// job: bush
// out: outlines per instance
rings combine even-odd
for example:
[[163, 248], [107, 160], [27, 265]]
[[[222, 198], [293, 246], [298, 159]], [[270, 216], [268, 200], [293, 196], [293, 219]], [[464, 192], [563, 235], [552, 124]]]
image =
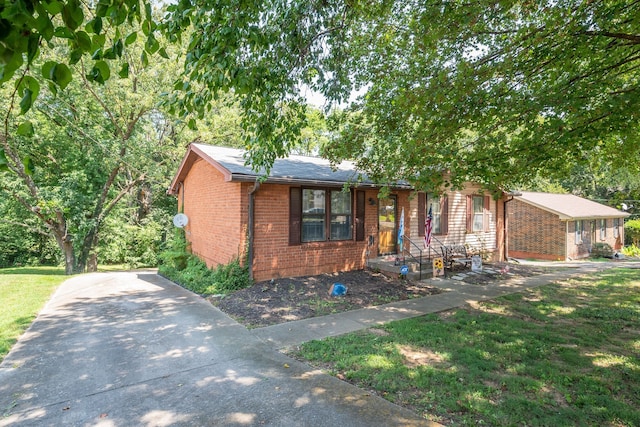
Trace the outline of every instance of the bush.
[[594, 244], [591, 253], [591, 257], [596, 258], [612, 258], [614, 253], [613, 249], [610, 245], [606, 243], [599, 242]]
[[640, 257], [640, 249], [639, 247], [635, 245], [630, 245], [632, 246], [625, 246], [622, 250], [622, 252], [625, 256], [630, 257]]
[[640, 246], [640, 219], [634, 219], [625, 222], [624, 226], [625, 234], [625, 240], [631, 242], [635, 247]]
[[204, 295], [227, 293], [247, 287], [251, 285], [248, 268], [242, 265], [238, 257], [225, 265], [220, 265], [214, 269], [209, 269], [204, 262], [194, 255], [188, 253], [187, 244], [183, 234], [174, 238], [168, 250], [159, 255], [162, 262], [158, 270], [161, 275], [167, 278], [197, 294]]

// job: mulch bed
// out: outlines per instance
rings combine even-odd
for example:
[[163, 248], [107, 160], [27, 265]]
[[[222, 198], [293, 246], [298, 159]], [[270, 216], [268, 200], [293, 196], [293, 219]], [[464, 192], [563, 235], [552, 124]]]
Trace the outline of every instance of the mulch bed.
[[[212, 296], [207, 298], [211, 303], [247, 327], [256, 328], [297, 320], [336, 313], [403, 300], [442, 293], [440, 289], [418, 281], [404, 280], [381, 273], [368, 270], [353, 271], [292, 278], [284, 278], [256, 283], [252, 286], [222, 297]], [[493, 275], [470, 275], [464, 279], [465, 283], [474, 284], [484, 284], [517, 276], [528, 276], [542, 273], [546, 270], [527, 266], [509, 266], [509, 273]], [[330, 295], [331, 286], [339, 282], [347, 287], [347, 295], [335, 297]], [[459, 271], [447, 272], [449, 278]], [[497, 265], [493, 267], [499, 271], [501, 267]]]

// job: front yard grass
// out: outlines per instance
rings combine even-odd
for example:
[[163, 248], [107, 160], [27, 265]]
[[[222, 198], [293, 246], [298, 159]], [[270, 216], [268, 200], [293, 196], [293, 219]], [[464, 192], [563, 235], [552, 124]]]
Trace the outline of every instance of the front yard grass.
[[18, 338], [30, 325], [58, 285], [70, 277], [64, 275], [64, 268], [42, 267], [26, 268], [14, 268], [0, 269], [0, 361], [4, 358]]
[[640, 270], [614, 269], [590, 277], [547, 286], [450, 311], [391, 323], [371, 330], [304, 344], [294, 355], [327, 370], [334, 375], [411, 409], [428, 419], [448, 425], [475, 426], [480, 425], [503, 426], [523, 425], [534, 426], [635, 426], [640, 425]]

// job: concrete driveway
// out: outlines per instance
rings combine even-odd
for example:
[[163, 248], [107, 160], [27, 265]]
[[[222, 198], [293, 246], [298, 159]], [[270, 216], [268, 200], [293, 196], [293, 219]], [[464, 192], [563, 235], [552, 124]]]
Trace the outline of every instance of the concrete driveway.
[[171, 425], [288, 426], [395, 426], [432, 425], [411, 412], [295, 361], [276, 351], [202, 299], [151, 272], [90, 273], [73, 278], [62, 284], [27, 332], [22, 337], [0, 366], [0, 425], [69, 426], [167, 426]]

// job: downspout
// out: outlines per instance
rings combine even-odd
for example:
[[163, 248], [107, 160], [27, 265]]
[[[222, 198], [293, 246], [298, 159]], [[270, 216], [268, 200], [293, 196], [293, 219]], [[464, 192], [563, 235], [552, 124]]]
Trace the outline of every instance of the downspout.
[[184, 208], [185, 188], [184, 183], [182, 180], [179, 184], [181, 188], [182, 191], [180, 191], [181, 197], [180, 212], [183, 213], [184, 213]]
[[503, 216], [504, 232], [504, 237], [503, 235], [504, 243], [503, 241], [504, 247], [504, 261], [508, 261], [508, 225], [507, 204], [513, 200], [515, 195], [521, 195], [521, 193], [511, 193], [509, 199], [504, 202]]
[[256, 180], [253, 187], [249, 192], [249, 201], [248, 224], [248, 235], [247, 260], [249, 276], [250, 279], [253, 280], [253, 269], [254, 235], [254, 216], [255, 194], [260, 187], [260, 182]]

